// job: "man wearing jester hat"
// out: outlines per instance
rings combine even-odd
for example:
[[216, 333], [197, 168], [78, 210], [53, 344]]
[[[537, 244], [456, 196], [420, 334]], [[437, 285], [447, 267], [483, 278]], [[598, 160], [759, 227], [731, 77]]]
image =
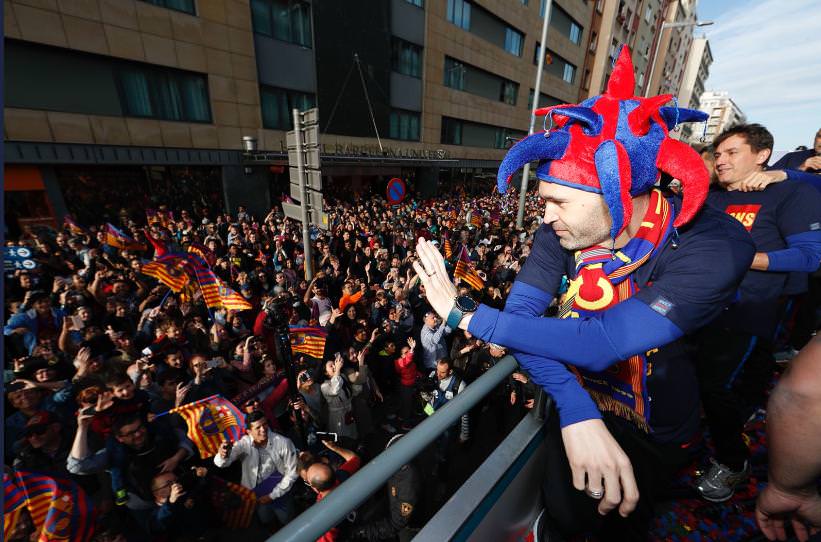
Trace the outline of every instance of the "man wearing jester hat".
[[[549, 532], [567, 536], [592, 530], [605, 533], [605, 540], [646, 538], [654, 499], [677, 468], [688, 460], [686, 450], [699, 424], [698, 390], [693, 365], [680, 339], [714, 318], [731, 301], [755, 251], [750, 237], [736, 220], [704, 205], [710, 177], [697, 153], [668, 134], [680, 122], [706, 120], [705, 113], [669, 106], [671, 95], [644, 98], [633, 96], [634, 76], [629, 49], [622, 48], [605, 93], [575, 105], [562, 105], [538, 110], [551, 128], [524, 138], [510, 149], [498, 172], [498, 190], [505, 192], [513, 174], [527, 162], [538, 161], [539, 192], [545, 202], [544, 220], [535, 237], [532, 251], [518, 276], [503, 312], [457, 296], [437, 249], [421, 238], [418, 245], [419, 260], [414, 265], [425, 286], [429, 303], [453, 327], [465, 329], [482, 340], [506, 346], [532, 378], [552, 396], [559, 414], [548, 421], [548, 465], [542, 493], [545, 509], [537, 525], [541, 540]], [[681, 181], [683, 198], [662, 194], [655, 186], [662, 171]], [[559, 303], [558, 319], [542, 317], [554, 299]], [[563, 275], [570, 281], [567, 292], [559, 296]]]

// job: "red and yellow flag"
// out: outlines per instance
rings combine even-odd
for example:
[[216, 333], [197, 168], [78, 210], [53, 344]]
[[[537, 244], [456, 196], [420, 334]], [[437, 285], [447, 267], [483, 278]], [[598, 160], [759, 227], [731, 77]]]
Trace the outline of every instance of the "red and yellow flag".
[[204, 399], [173, 409], [168, 413], [177, 413], [184, 419], [188, 427], [188, 437], [197, 447], [203, 459], [214, 456], [223, 440], [234, 442], [240, 439], [244, 433], [244, 414], [228, 400], [218, 395], [214, 395]]
[[223, 480], [217, 476], [212, 476], [212, 500], [215, 509], [221, 512], [222, 525], [230, 529], [243, 529], [249, 527], [255, 510], [257, 498], [253, 490], [237, 484]]
[[292, 351], [301, 353], [319, 359], [323, 359], [327, 336], [327, 332], [322, 327], [304, 327], [290, 326], [290, 339]]
[[111, 224], [106, 224], [105, 233], [105, 243], [115, 248], [126, 250], [146, 250], [146, 246], [144, 244], [136, 242], [134, 239], [127, 235]]
[[484, 287], [484, 281], [476, 270], [474, 265], [471, 261], [465, 248], [463, 246], [454, 270], [454, 277], [460, 278], [471, 286], [474, 290], [482, 290]]
[[58, 540], [73, 542], [85, 542], [91, 539], [94, 530], [95, 514], [92, 502], [83, 489], [71, 480], [24, 471], [9, 471], [4, 474], [4, 539], [8, 540], [24, 514], [28, 513], [34, 526], [38, 542], [46, 542]]

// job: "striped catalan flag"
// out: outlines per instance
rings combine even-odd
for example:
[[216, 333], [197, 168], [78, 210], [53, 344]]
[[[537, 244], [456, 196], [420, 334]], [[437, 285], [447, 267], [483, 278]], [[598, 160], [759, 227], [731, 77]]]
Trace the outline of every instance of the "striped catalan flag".
[[27, 510], [38, 535], [37, 542], [60, 540], [74, 542], [85, 542], [91, 539], [94, 530], [95, 516], [92, 502], [83, 489], [71, 480], [24, 471], [6, 471], [4, 475], [4, 539], [8, 540], [22, 514]]
[[482, 218], [478, 211], [474, 211], [471, 213], [470, 224], [472, 225], [477, 227], [477, 228], [482, 226]]
[[222, 304], [220, 296], [219, 285], [217, 276], [209, 269], [205, 267], [195, 267], [195, 275], [207, 307], [210, 308], [221, 308]]
[[479, 275], [470, 259], [466, 248], [463, 246], [454, 270], [454, 277], [460, 278], [471, 286], [474, 290], [482, 290], [484, 287], [484, 281], [480, 275]]
[[253, 490], [238, 484], [226, 481], [216, 476], [212, 476], [212, 500], [216, 509], [221, 511], [222, 524], [229, 529], [243, 529], [249, 527], [255, 510], [257, 498]]
[[146, 250], [145, 245], [137, 242], [132, 238], [124, 233], [114, 226], [109, 223], [106, 224], [105, 232], [106, 244], [119, 249], [132, 250]]
[[89, 233], [87, 229], [78, 224], [69, 214], [64, 217], [64, 226], [68, 229], [71, 234], [76, 235], [86, 235]]
[[[140, 267], [142, 273], [155, 278], [168, 287], [176, 293], [180, 292], [186, 285], [189, 280], [189, 276], [185, 271], [183, 266], [176, 262], [156, 260], [144, 264]], [[170, 260], [168, 258], [163, 259]]]
[[446, 260], [450, 260], [452, 258], [453, 254], [452, 246], [450, 240], [451, 239], [445, 239], [443, 244], [444, 256]]
[[198, 256], [208, 264], [208, 266], [213, 266], [216, 260], [216, 254], [207, 247], [201, 243], [195, 241], [188, 244], [187, 251]]
[[218, 277], [217, 281], [220, 298], [222, 306], [227, 310], [240, 311], [252, 309], [253, 305], [240, 294], [227, 286]]
[[245, 423], [244, 414], [228, 400], [219, 395], [213, 395], [204, 399], [177, 407], [169, 411], [169, 413], [178, 413], [185, 421], [188, 428], [187, 436], [198, 448], [201, 458], [205, 459], [214, 456], [223, 440], [234, 442], [240, 439], [244, 435]]
[[327, 336], [327, 331], [320, 327], [304, 327], [290, 326], [290, 339], [292, 351], [301, 353], [319, 359], [324, 359], [324, 353]]

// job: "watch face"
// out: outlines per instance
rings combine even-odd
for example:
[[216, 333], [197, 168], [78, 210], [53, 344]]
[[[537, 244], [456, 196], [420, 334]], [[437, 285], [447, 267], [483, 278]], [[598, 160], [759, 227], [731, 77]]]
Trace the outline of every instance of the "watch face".
[[458, 296], [455, 301], [458, 308], [463, 312], [471, 312], [475, 311], [478, 307], [478, 303], [472, 298], [468, 296]]

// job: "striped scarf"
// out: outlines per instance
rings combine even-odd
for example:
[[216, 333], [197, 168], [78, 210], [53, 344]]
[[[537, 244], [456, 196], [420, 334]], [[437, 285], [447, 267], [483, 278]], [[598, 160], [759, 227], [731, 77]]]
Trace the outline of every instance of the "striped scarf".
[[[590, 317], [610, 308], [634, 295], [639, 289], [632, 273], [656, 254], [659, 248], [663, 246], [672, 229], [674, 210], [658, 190], [652, 190], [649, 205], [638, 232], [623, 248], [615, 252], [601, 245], [576, 252], [576, 277], [570, 281], [567, 291], [561, 301], [558, 318]], [[650, 407], [646, 389], [646, 377], [648, 373], [647, 355], [641, 353], [622, 361], [602, 372], [593, 372], [578, 368], [571, 369], [602, 411], [608, 411], [634, 422], [645, 431], [649, 431]]]

